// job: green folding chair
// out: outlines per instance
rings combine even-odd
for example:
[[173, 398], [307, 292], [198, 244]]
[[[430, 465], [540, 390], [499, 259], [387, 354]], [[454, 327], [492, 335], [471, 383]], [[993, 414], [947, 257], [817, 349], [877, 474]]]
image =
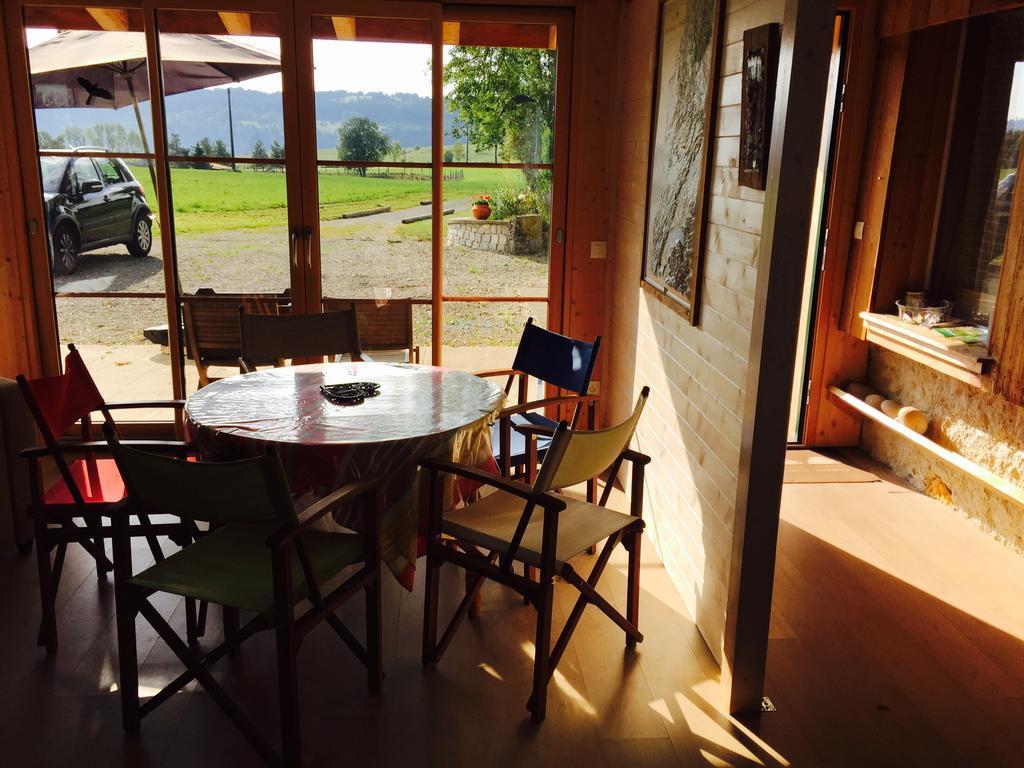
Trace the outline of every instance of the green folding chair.
[[[301, 762], [296, 661], [302, 639], [325, 620], [367, 668], [369, 691], [378, 692], [382, 681], [379, 532], [382, 492], [378, 478], [352, 482], [311, 506], [300, 524], [278, 456], [270, 451], [261, 457], [231, 462], [185, 462], [122, 445], [112, 430], [104, 430], [126, 486], [131, 505], [210, 524], [212, 530], [185, 548], [137, 574], [133, 573], [127, 514], [116, 517], [113, 541], [123, 726], [128, 733], [137, 733], [144, 717], [195, 678], [269, 765], [297, 766]], [[279, 754], [210, 674], [209, 667], [258, 631], [272, 628], [276, 634], [282, 748]], [[254, 617], [203, 657], [178, 636], [147, 598], [160, 591], [254, 613]], [[146, 702], [139, 701], [135, 615], [142, 614], [187, 669]], [[340, 507], [359, 501], [363, 502], [363, 531], [349, 534], [327, 533], [313, 529], [316, 521]], [[366, 593], [366, 646], [362, 645], [333, 612], [361, 591]], [[325, 595], [324, 584], [355, 563], [363, 567]]]
[[[517, 590], [538, 611], [532, 696], [527, 704], [535, 723], [545, 719], [547, 685], [587, 604], [596, 606], [624, 630], [629, 648], [644, 639], [638, 628], [640, 557], [644, 469], [650, 458], [628, 448], [650, 390], [644, 386], [631, 417], [617, 426], [597, 431], [575, 431], [563, 421], [553, 430], [543, 424], [517, 426], [532, 442], [539, 435], [549, 436], [551, 441], [535, 482], [529, 485], [475, 469], [433, 459], [421, 460], [430, 481], [430, 514], [428, 523], [426, 589], [422, 657], [425, 665], [438, 663], [486, 578]], [[606, 509], [613, 483], [609, 481], [597, 505], [561, 495], [556, 491], [585, 482], [607, 470], [614, 480], [624, 460], [632, 464], [630, 514]], [[447, 561], [467, 570], [467, 592], [438, 642], [437, 635], [440, 566]], [[621, 543], [628, 550], [627, 603], [624, 617], [595, 589], [615, 547]], [[442, 472], [465, 477], [497, 490], [459, 509], [444, 512]], [[558, 575], [581, 593], [555, 645], [550, 648], [554, 576]], [[569, 561], [607, 538], [588, 578], [582, 578]], [[517, 574], [512, 567], [516, 561], [539, 569], [539, 582]]]

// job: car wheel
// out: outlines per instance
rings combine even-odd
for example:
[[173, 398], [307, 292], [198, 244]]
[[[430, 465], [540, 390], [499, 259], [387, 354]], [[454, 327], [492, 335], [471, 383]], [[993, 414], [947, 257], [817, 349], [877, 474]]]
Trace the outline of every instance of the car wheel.
[[64, 275], [72, 274], [77, 268], [81, 258], [79, 236], [75, 229], [69, 224], [64, 224], [58, 227], [53, 237], [53, 273]]
[[133, 227], [131, 238], [127, 244], [130, 254], [136, 257], [143, 257], [148, 255], [152, 247], [152, 225], [150, 219], [145, 215], [140, 215], [136, 217]]

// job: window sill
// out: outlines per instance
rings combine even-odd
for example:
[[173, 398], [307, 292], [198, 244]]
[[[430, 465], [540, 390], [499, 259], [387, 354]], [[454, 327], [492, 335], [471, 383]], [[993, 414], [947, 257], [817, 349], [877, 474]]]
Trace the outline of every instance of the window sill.
[[947, 338], [932, 329], [901, 321], [894, 315], [890, 315], [862, 312], [860, 316], [864, 323], [867, 341], [887, 349], [980, 389], [991, 390], [991, 369], [995, 363], [986, 346], [968, 345], [960, 341]]

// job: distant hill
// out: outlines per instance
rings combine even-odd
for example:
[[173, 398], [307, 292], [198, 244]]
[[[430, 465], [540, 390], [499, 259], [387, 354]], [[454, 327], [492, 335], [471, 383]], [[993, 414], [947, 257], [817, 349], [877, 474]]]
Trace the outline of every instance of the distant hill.
[[[430, 99], [412, 94], [393, 94], [338, 91], [329, 91], [316, 94], [317, 148], [326, 149], [337, 147], [337, 128], [352, 116], [365, 116], [377, 122], [390, 137], [409, 149], [430, 145]], [[209, 89], [175, 95], [167, 99], [168, 132], [180, 135], [183, 145], [190, 146], [203, 138], [229, 140], [226, 90]], [[281, 94], [233, 88], [231, 97], [236, 150], [239, 154], [247, 153], [258, 137], [268, 146], [275, 140], [283, 143]], [[37, 127], [55, 136], [69, 125], [86, 126], [98, 123], [117, 123], [129, 130], [138, 130], [133, 110], [128, 107], [117, 110], [97, 109], [45, 109], [36, 111]], [[445, 116], [446, 134], [455, 118], [448, 112]], [[149, 104], [142, 103], [143, 114], [148, 120]]]

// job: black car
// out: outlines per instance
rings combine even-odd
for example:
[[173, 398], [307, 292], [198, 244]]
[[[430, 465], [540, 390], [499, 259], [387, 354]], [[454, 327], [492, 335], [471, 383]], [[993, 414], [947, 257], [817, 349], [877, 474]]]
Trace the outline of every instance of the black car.
[[[51, 242], [51, 263], [54, 274], [71, 274], [78, 268], [82, 253], [115, 244], [125, 244], [130, 254], [139, 257], [146, 256], [151, 251], [153, 214], [144, 196], [143, 189], [130, 170], [119, 158], [47, 155], [44, 151], [40, 159], [47, 224]], [[105, 151], [89, 147], [88, 151]]]

